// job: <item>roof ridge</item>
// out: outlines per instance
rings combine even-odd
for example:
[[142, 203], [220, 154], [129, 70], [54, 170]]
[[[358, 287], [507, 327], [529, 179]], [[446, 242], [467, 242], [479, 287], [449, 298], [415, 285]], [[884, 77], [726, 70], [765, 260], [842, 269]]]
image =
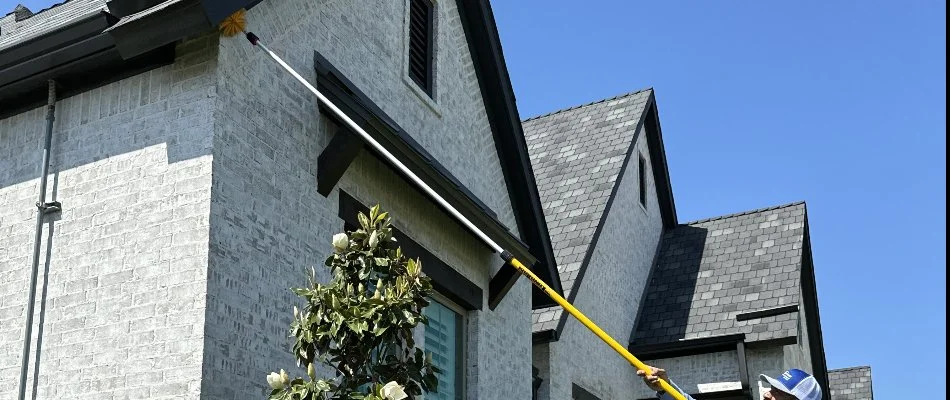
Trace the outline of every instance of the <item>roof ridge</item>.
[[801, 200], [785, 204], [773, 206], [750, 210], [729, 214], [703, 219], [696, 220], [678, 224], [681, 225], [689, 225], [708, 222], [718, 220], [762, 212], [785, 208], [805, 204], [805, 200]]
[[22, 6], [24, 8], [31, 12], [30, 15], [17, 21], [17, 22], [21, 22], [31, 18], [34, 16], [62, 5], [71, 1], [72, 0], [64, 0], [60, 2], [51, 4], [47, 7], [34, 12], [27, 7], [20, 3], [14, 9], [14, 10], [9, 12], [4, 15], [5, 16], [16, 13], [18, 8]]
[[868, 365], [863, 365], [865, 366], [856, 366], [841, 368], [833, 369], [829, 369], [828, 372], [845, 371], [849, 370], [862, 369], [870, 369], [872, 368]]
[[653, 90], [652, 86], [644, 88], [610, 97], [583, 104], [560, 109], [525, 119], [521, 122], [526, 122], [538, 119], [560, 113], [605, 102], [641, 93], [647, 91]]

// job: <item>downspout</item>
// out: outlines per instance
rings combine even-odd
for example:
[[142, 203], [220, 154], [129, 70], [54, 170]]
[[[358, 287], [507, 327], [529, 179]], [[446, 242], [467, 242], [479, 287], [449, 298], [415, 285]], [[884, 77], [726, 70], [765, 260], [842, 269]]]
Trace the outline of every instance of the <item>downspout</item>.
[[18, 399], [25, 400], [26, 384], [28, 369], [36, 291], [36, 285], [37, 279], [44, 219], [45, 214], [52, 212], [59, 211], [61, 207], [58, 202], [46, 203], [46, 193], [53, 124], [55, 118], [54, 114], [56, 98], [56, 84], [54, 80], [48, 80], [48, 97], [45, 141], [42, 159], [39, 195], [36, 205], [37, 209], [37, 219], [35, 233], [33, 259], [29, 288], [29, 294], [27, 307], [19, 386]]

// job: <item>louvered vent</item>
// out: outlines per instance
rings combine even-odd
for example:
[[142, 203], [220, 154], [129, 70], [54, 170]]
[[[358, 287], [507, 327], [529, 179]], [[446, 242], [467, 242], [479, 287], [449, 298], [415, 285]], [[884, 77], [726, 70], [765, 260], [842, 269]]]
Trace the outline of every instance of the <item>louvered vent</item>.
[[408, 71], [410, 78], [420, 86], [430, 97], [432, 93], [432, 53], [433, 9], [432, 4], [427, 0], [410, 0], [409, 31], [409, 66]]

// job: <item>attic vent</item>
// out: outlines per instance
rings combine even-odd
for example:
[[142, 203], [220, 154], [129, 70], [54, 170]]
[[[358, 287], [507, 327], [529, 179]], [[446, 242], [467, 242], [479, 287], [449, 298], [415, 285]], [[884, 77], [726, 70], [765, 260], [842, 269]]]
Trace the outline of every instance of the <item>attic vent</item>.
[[425, 91], [428, 95], [432, 96], [432, 60], [433, 6], [429, 0], [410, 0], [409, 21], [409, 54], [408, 71], [409, 77]]
[[15, 18], [15, 22], [19, 22], [32, 16], [33, 14], [29, 9], [21, 4], [19, 4], [13, 11]]

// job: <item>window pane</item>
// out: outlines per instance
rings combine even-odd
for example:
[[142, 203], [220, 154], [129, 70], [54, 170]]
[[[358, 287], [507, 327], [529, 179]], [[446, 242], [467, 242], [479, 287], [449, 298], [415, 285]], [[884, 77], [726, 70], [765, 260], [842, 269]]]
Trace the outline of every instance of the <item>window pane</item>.
[[438, 376], [438, 392], [429, 393], [425, 396], [427, 400], [454, 400], [461, 397], [461, 393], [458, 393], [462, 379], [459, 375], [461, 364], [460, 344], [461, 330], [460, 323], [461, 319], [459, 314], [437, 302], [432, 300], [429, 306], [424, 309], [424, 313], [429, 319], [429, 324], [425, 329], [424, 347], [426, 352], [431, 352], [433, 364], [442, 371]]

